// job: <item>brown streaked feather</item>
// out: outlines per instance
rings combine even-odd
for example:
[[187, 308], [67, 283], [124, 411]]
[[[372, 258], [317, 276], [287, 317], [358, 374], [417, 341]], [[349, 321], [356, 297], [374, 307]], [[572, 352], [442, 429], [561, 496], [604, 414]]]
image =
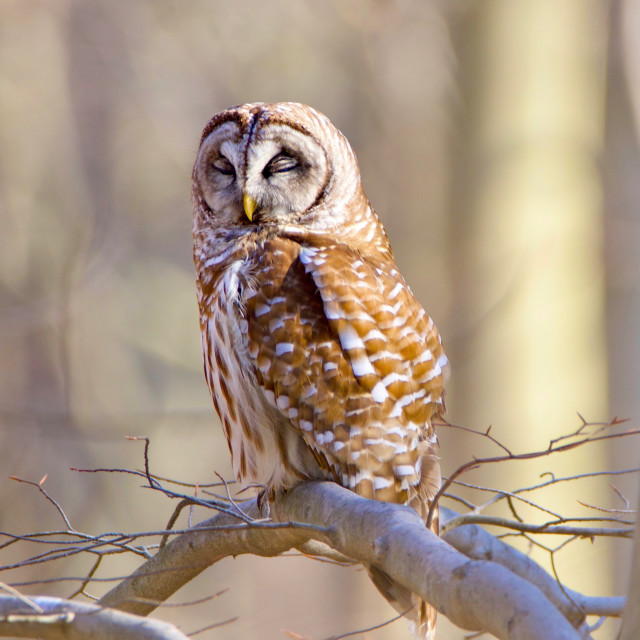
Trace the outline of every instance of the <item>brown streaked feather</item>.
[[[271, 237], [256, 253], [254, 294], [244, 301], [250, 352], [256, 365], [258, 383], [268, 392], [273, 392], [273, 405], [297, 428], [311, 448], [323, 455], [330, 469], [341, 469], [342, 483], [365, 496], [402, 503], [428, 497], [437, 483], [437, 448], [430, 420], [443, 411], [443, 383], [439, 362], [443, 350], [434, 326], [400, 278], [393, 262], [386, 264], [387, 270], [375, 267], [341, 244], [329, 243], [323, 248], [302, 246], [285, 238]], [[422, 493], [418, 487], [422, 482], [430, 488]], [[419, 458], [428, 463], [421, 470]]]

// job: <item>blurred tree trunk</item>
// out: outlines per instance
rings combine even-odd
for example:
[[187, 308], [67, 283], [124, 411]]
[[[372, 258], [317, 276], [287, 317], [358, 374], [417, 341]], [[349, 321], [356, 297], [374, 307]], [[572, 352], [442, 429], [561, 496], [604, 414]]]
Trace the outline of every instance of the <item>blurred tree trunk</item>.
[[[613, 3], [608, 78], [607, 103], [605, 175], [605, 221], [607, 285], [608, 342], [612, 367], [609, 373], [611, 411], [622, 417], [630, 417], [635, 428], [640, 418], [640, 323], [640, 271], [639, 267], [640, 227], [639, 205], [640, 201], [640, 183], [637, 178], [640, 173], [640, 47], [637, 38], [640, 33], [640, 2], [636, 0]], [[640, 441], [624, 443], [614, 443], [611, 452], [611, 458], [619, 468], [637, 467], [640, 456]], [[618, 545], [616, 549], [616, 565], [614, 573], [617, 590], [623, 591], [629, 583], [630, 558], [628, 545]], [[616, 487], [629, 499], [631, 506], [638, 501], [638, 483], [636, 478], [627, 477], [616, 480]], [[640, 552], [636, 544], [636, 555]]]
[[[599, 168], [603, 147], [604, 76], [607, 34], [607, 5], [599, 0], [490, 0], [473, 4], [456, 33], [460, 51], [461, 83], [467, 126], [460, 144], [464, 154], [454, 183], [459, 185], [452, 233], [455, 301], [455, 342], [449, 348], [453, 369], [450, 420], [477, 429], [494, 424], [493, 434], [516, 451], [539, 446], [575, 427], [577, 410], [590, 420], [608, 419], [604, 303], [602, 182]], [[563, 473], [607, 468], [606, 455], [592, 449], [574, 457], [575, 468], [563, 468]], [[590, 569], [592, 575], [607, 575], [603, 558], [589, 558], [590, 563], [602, 562], [602, 571]], [[524, 477], [510, 477], [511, 486], [526, 486]], [[604, 497], [590, 494], [590, 503], [600, 504]]]
[[[636, 640], [640, 635], [640, 527], [638, 527], [638, 520], [636, 515], [636, 527], [634, 539], [634, 547], [630, 564], [631, 572], [631, 577], [625, 610], [623, 620], [623, 625], [620, 640]], [[640, 496], [638, 502], [638, 513], [640, 513]]]

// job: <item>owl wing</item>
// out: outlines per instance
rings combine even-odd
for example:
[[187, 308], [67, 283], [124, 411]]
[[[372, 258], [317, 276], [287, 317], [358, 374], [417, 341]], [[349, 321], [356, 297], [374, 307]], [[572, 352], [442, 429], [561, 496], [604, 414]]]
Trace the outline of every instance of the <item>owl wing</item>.
[[271, 238], [260, 253], [251, 294], [245, 302], [245, 316], [248, 322], [249, 354], [255, 361], [257, 380], [270, 403], [288, 418], [337, 481], [366, 497], [401, 503], [411, 501], [417, 491], [430, 498], [440, 485], [437, 444], [430, 420], [444, 411], [442, 367], [447, 363], [436, 327], [413, 296], [392, 260], [376, 265], [340, 243], [301, 245], [285, 238]]

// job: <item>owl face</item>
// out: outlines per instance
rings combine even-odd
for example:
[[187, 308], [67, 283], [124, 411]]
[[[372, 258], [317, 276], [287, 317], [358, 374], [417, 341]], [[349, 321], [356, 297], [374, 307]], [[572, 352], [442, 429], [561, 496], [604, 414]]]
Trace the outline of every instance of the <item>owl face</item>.
[[241, 229], [246, 232], [257, 226], [286, 225], [303, 225], [307, 228], [321, 227], [329, 230], [345, 223], [346, 202], [356, 195], [362, 197], [357, 161], [346, 139], [322, 114], [305, 105], [294, 103], [263, 104], [258, 103], [233, 107], [215, 116], [205, 128], [193, 173], [196, 199], [203, 201], [218, 227]]
[[252, 120], [250, 129], [244, 126], [242, 121], [230, 120], [215, 127], [202, 143], [195, 169], [195, 177], [200, 185], [206, 202], [212, 211], [226, 219], [228, 223], [246, 224], [255, 223], [266, 224], [298, 219], [317, 203], [328, 182], [329, 163], [322, 145], [309, 133], [285, 124], [278, 124], [257, 114]]

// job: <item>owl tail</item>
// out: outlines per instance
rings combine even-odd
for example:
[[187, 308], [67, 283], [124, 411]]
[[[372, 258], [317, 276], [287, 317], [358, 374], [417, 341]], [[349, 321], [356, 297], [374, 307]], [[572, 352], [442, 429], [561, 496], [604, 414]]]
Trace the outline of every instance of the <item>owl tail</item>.
[[370, 577], [375, 586], [396, 611], [407, 618], [415, 640], [435, 640], [436, 610], [421, 598], [389, 577], [386, 573], [374, 566], [368, 566], [367, 569]]

